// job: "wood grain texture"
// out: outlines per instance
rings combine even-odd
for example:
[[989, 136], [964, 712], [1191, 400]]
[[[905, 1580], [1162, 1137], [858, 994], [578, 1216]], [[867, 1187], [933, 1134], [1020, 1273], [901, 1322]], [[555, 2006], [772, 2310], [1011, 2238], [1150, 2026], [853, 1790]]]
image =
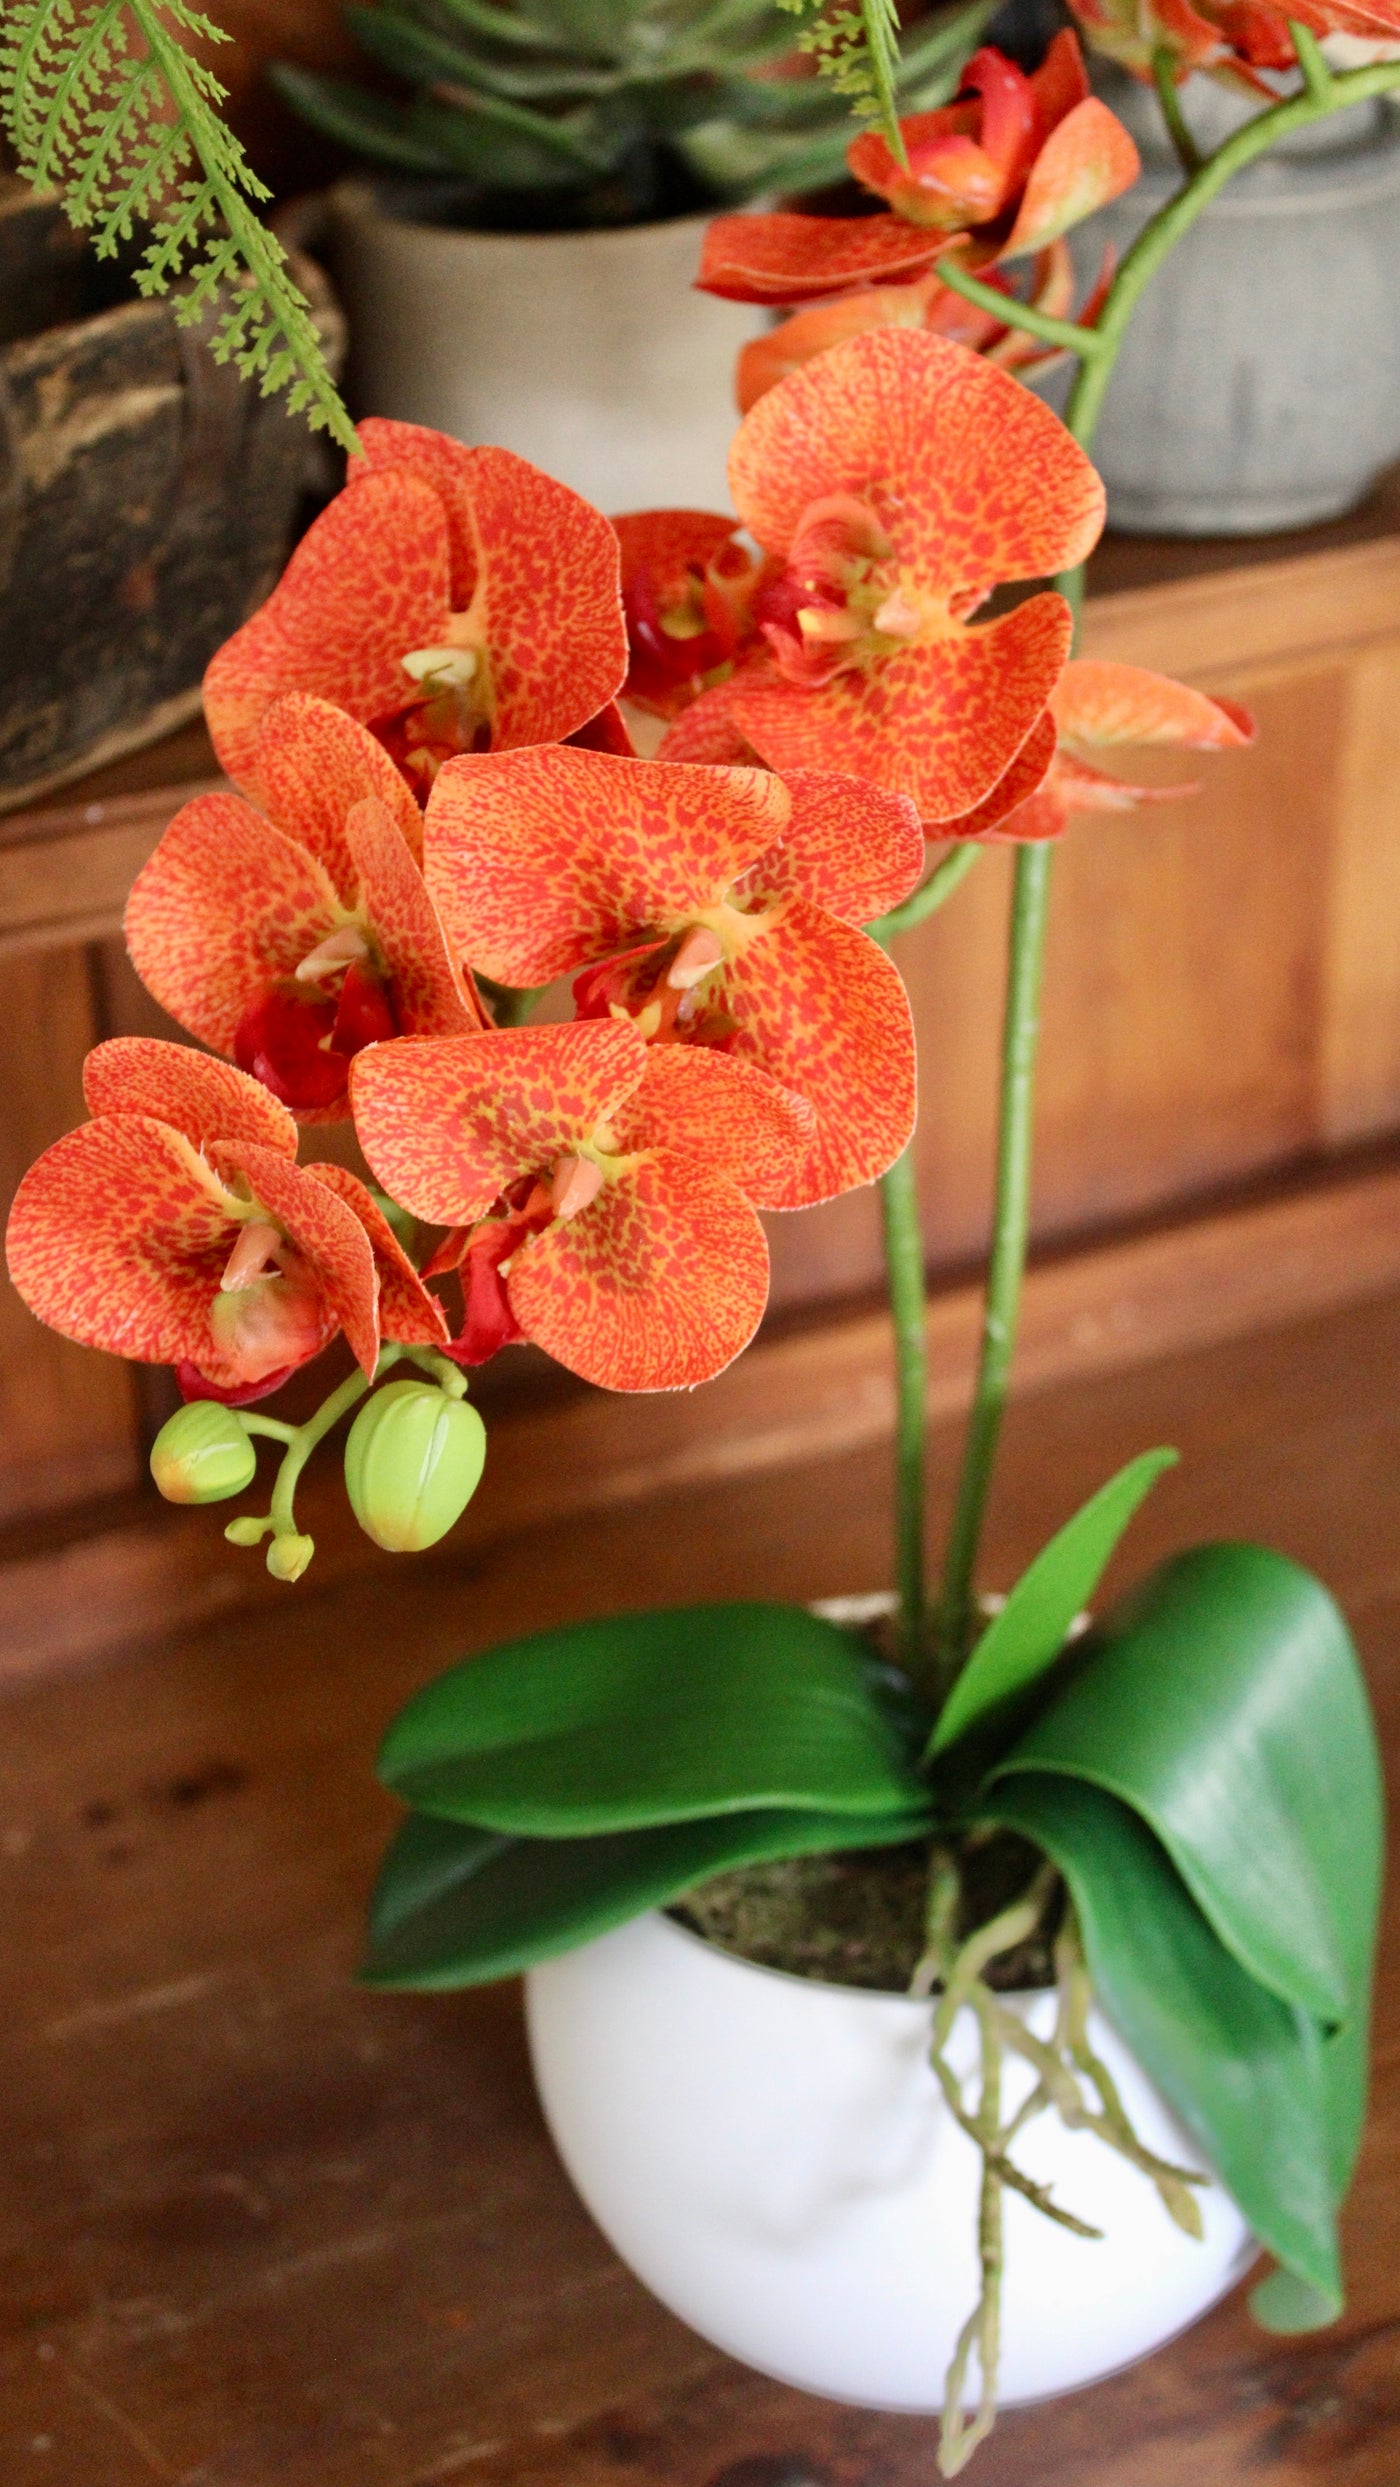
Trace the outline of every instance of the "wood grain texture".
[[[617, 2263], [566, 2187], [531, 2098], [514, 1989], [455, 1998], [368, 1997], [352, 1986], [365, 1894], [391, 1815], [370, 1777], [376, 1736], [408, 1691], [462, 1650], [581, 1613], [705, 1594], [810, 1597], [878, 1584], [887, 1574], [884, 1451], [872, 1446], [831, 1463], [798, 1464], [532, 1530], [421, 1566], [384, 1559], [356, 1583], [151, 1645], [124, 1664], [11, 1692], [0, 1742], [3, 2141], [0, 2166], [7, 2281], [0, 2318], [0, 2477], [74, 2487], [425, 2487], [929, 2487], [932, 2426], [823, 2404], [746, 2374], [668, 2317]], [[988, 1578], [1004, 1583], [1081, 1497], [1145, 1441], [1176, 1440], [1185, 1457], [1136, 1522], [1124, 1562], [1134, 1570], [1199, 1536], [1260, 1536], [1321, 1570], [1343, 1597], [1369, 1664], [1390, 1762], [1400, 1757], [1400, 1567], [1394, 1518], [1400, 1463], [1400, 1297], [1029, 1395], [1013, 1413], [989, 1546]], [[1006, 2417], [972, 2475], [985, 2487], [1383, 2487], [1400, 2475], [1400, 1910], [1392, 1890], [1371, 2134], [1346, 2227], [1350, 2309], [1335, 2330], [1287, 2344], [1255, 2332], [1238, 2295], [1140, 2369], [1066, 2401]], [[946, 1501], [954, 1441], [934, 1440], [933, 1500]]]

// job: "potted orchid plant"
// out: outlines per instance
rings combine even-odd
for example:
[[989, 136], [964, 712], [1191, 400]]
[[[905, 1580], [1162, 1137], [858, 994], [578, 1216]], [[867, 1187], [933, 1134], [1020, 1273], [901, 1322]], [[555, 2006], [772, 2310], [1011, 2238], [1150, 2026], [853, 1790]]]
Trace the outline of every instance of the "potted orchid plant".
[[[897, 1364], [894, 1590], [822, 1613], [757, 1601], [584, 1621], [474, 1656], [422, 1690], [388, 1732], [380, 1769], [409, 1808], [376, 1891], [367, 1976], [379, 1985], [442, 1989], [525, 1970], [538, 2082], [562, 2154], [603, 2227], [665, 2300], [736, 2355], [816, 2391], [943, 2414], [942, 2470], [958, 2472], [1008, 2400], [1084, 2383], [1170, 2336], [1267, 2251], [1253, 2309], [1277, 2332], [1328, 2322], [1342, 2304], [1336, 2226], [1360, 2132], [1381, 1839], [1376, 1742], [1347, 1628], [1322, 1585], [1263, 1547], [1189, 1548], [1098, 1612], [1101, 1573], [1172, 1452], [1148, 1448], [1066, 1522], [1002, 1600], [985, 1595], [978, 1554], [1015, 1340], [1027, 1235], [1038, 994], [1054, 848], [1077, 808], [1129, 810], [1142, 793], [1099, 764], [1132, 742], [1214, 751], [1249, 739], [1242, 711], [1148, 672], [1073, 657], [1074, 620], [1105, 497], [1087, 452], [1114, 357], [1147, 279], [1231, 173], [1282, 134], [1400, 85], [1400, 65], [1329, 72], [1309, 8], [1285, 27], [1300, 79], [1194, 171], [1074, 317], [1057, 246], [1070, 224], [1132, 181], [1135, 157], [1064, 37], [1034, 80], [985, 52], [950, 108], [858, 137], [854, 169], [891, 201], [873, 218], [724, 217], [707, 240], [705, 282], [799, 310], [747, 366], [728, 513], [640, 512], [617, 526], [514, 454], [379, 420], [269, 600], [210, 665], [205, 714], [233, 789], [185, 805], [132, 889], [126, 933], [142, 979], [208, 1052], [119, 1038], [89, 1058], [86, 1123], [47, 1151], [20, 1185], [7, 1238], [12, 1279], [36, 1314], [77, 1340], [175, 1367], [185, 1398], [152, 1453], [162, 1492], [201, 1503], [252, 1489], [260, 1443], [277, 1459], [270, 1497], [226, 1530], [291, 1582], [314, 1556], [294, 1503], [305, 1460], [346, 1416], [345, 1483], [360, 1525], [394, 1552], [440, 1541], [484, 1475], [470, 1370], [521, 1338], [603, 1389], [694, 1388], [742, 1352], [766, 1301], [765, 1211], [880, 1184]], [[984, 1334], [952, 1531], [936, 1589], [925, 1572], [925, 1267], [912, 1168], [917, 1062], [898, 939], [949, 897], [989, 841], [1015, 846], [996, 1201]], [[266, 1411], [269, 1396], [343, 1333], [354, 1367], [301, 1423]], [[297, 1157], [300, 1128], [350, 1117], [374, 1181]], [[1065, 423], [1015, 376], [1029, 343], [1077, 359]]]

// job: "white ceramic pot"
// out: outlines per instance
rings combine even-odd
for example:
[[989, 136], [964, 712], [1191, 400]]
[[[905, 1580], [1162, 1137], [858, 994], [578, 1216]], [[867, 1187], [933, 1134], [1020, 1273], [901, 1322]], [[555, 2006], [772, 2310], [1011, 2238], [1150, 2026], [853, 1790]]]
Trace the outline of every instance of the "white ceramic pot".
[[330, 193], [330, 254], [351, 327], [350, 394], [356, 410], [424, 423], [466, 441], [505, 446], [529, 458], [609, 512], [670, 505], [727, 508], [726, 457], [737, 422], [732, 376], [737, 349], [763, 324], [763, 313], [694, 291], [706, 216], [608, 230], [551, 234], [483, 233], [423, 220], [436, 194], [417, 185], [346, 180]]
[[[723, 2350], [781, 2381], [847, 2402], [922, 2414], [942, 2407], [944, 2370], [979, 2289], [974, 2243], [980, 2159], [950, 2117], [928, 2063], [931, 2005], [807, 1981], [739, 1961], [655, 1912], [528, 1974], [529, 2036], [544, 2113], [568, 2173], [609, 2241], [664, 2304]], [[1206, 2239], [1197, 2244], [1171, 2223], [1147, 2180], [1090, 2135], [1069, 2133], [1050, 2112], [1033, 2119], [1016, 2142], [1017, 2160], [1066, 2206], [1105, 2231], [1102, 2241], [1080, 2240], [1008, 2193], [1001, 2399], [1006, 2406], [1066, 2391], [1125, 2366], [1187, 2327], [1240, 2277], [1255, 2251], [1241, 2213], [1217, 2183], [1202, 2195]], [[1199, 2154], [1113, 2030], [1098, 2018], [1093, 2037], [1141, 2138], [1162, 2156], [1199, 2167]], [[976, 2025], [963, 2013], [948, 2051], [959, 2071], [974, 2069]], [[1033, 2029], [1050, 2034], [1055, 1998], [1047, 1992], [1015, 1999]], [[1004, 2096], [1009, 2109], [1031, 2084], [1019, 2058], [1006, 2065]]]

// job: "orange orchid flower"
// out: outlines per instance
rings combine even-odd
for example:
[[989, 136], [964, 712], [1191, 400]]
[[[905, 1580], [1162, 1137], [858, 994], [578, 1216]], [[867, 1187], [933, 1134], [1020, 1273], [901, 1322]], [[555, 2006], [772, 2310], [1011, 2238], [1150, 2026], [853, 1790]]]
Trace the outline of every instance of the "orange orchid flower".
[[744, 418], [730, 457], [730, 481], [740, 519], [774, 562], [754, 606], [765, 647], [696, 704], [719, 707], [762, 759], [785, 776], [805, 767], [856, 775], [913, 798], [927, 826], [971, 811], [1003, 779], [1041, 720], [1070, 650], [1070, 609], [1057, 594], [1039, 593], [989, 623], [973, 626], [972, 615], [996, 586], [1073, 567], [1094, 545], [1104, 521], [1103, 485], [1058, 418], [1006, 373], [946, 338], [894, 328], [853, 337], [782, 380]]
[[324, 700], [300, 692], [276, 702], [264, 713], [252, 765], [268, 806], [266, 815], [237, 795], [198, 795], [177, 813], [132, 888], [124, 920], [132, 962], [151, 993], [191, 1034], [259, 1079], [303, 1122], [338, 1120], [348, 1115], [348, 1062], [365, 1045], [401, 1035], [470, 1033], [487, 1025], [478, 997], [452, 957], [415, 859], [422, 835], [419, 808], [379, 743], [366, 729]]
[[1061, 836], [1074, 812], [1124, 810], [1197, 792], [1194, 782], [1153, 788], [1129, 783], [1095, 767], [1084, 754], [1126, 745], [1169, 746], [1205, 751], [1244, 747], [1255, 738], [1251, 713], [1232, 700], [1212, 698], [1170, 678], [1133, 665], [1097, 660], [1073, 660], [1066, 668], [1051, 703], [1056, 748], [1042, 783], [1015, 807], [989, 817], [977, 810], [943, 830], [945, 835], [997, 844], [1041, 841]]
[[[468, 1327], [456, 1351], [470, 1361], [513, 1337], [527, 1338], [585, 1380], [626, 1392], [690, 1387], [713, 1377], [748, 1344], [766, 1305], [769, 1257], [755, 1206], [774, 1204], [787, 1188], [789, 1160], [810, 1140], [811, 1112], [746, 1064], [698, 1049], [647, 1046], [633, 1022], [625, 1020], [531, 1027], [474, 1037], [389, 1044], [358, 1056], [351, 1075], [356, 1128], [378, 1178], [413, 1214], [459, 1231], [438, 1267], [455, 1261], [468, 1275]], [[485, 1289], [496, 1297], [494, 1326], [473, 1299]]]
[[96, 1047], [85, 1064], [83, 1092], [93, 1119], [51, 1146], [27, 1173], [17, 1191], [6, 1236], [10, 1275], [20, 1296], [39, 1318], [71, 1339], [137, 1360], [173, 1365], [186, 1397], [211, 1396], [241, 1404], [269, 1393], [342, 1330], [364, 1372], [373, 1373], [382, 1335], [413, 1343], [443, 1343], [447, 1326], [366, 1189], [341, 1169], [296, 1166], [296, 1124], [263, 1086], [227, 1064], [159, 1039], [119, 1038]]
[[629, 665], [623, 696], [650, 714], [670, 718], [703, 688], [707, 676], [728, 665], [753, 635], [752, 606], [763, 570], [740, 540], [734, 519], [715, 513], [679, 509], [629, 513], [612, 520], [620, 543], [623, 602], [629, 640]]
[[1141, 169], [1136, 146], [1111, 111], [1091, 95], [1077, 39], [1067, 28], [1056, 36], [1041, 67], [1028, 76], [998, 50], [984, 47], [970, 59], [955, 103], [900, 122], [908, 163], [901, 164], [880, 132], [864, 132], [847, 148], [847, 163], [858, 181], [886, 201], [889, 212], [869, 218], [826, 218], [791, 212], [725, 215], [714, 220], [706, 233], [698, 287], [731, 300], [792, 305], [920, 274], [948, 249], [964, 250], [974, 265], [1041, 252], [1069, 228], [1131, 186]]
[[1069, 0], [1091, 47], [1150, 85], [1157, 55], [1167, 53], [1178, 85], [1198, 70], [1272, 103], [1278, 94], [1258, 72], [1291, 70], [1298, 64], [1289, 20], [1298, 21], [1320, 37], [1341, 33], [1384, 44], [1400, 43], [1400, 0], [1302, 0], [1299, 6], [1276, 7], [1268, 0]]
[[627, 671], [617, 541], [607, 520], [578, 495], [506, 449], [468, 447], [423, 427], [375, 418], [359, 427], [364, 458], [353, 461], [347, 484], [304, 536], [270, 598], [215, 655], [205, 676], [205, 714], [219, 759], [236, 782], [257, 794], [257, 740], [267, 707], [286, 692], [310, 691], [339, 705], [377, 734], [420, 796], [445, 756], [561, 740], [589, 723], [614, 697]]
[[803, 1207], [875, 1179], [907, 1144], [915, 1113], [915, 1039], [900, 975], [859, 926], [898, 902], [918, 880], [925, 852], [917, 812], [907, 799], [843, 776], [798, 772], [789, 783], [763, 771], [633, 762], [554, 748], [451, 762], [437, 781], [425, 821], [425, 875], [454, 943], [487, 975], [515, 986], [572, 974], [582, 1016], [633, 1020], [648, 1041], [709, 1048], [756, 1067], [807, 1100], [817, 1118], [808, 1147], [792, 1151], [772, 1207]]

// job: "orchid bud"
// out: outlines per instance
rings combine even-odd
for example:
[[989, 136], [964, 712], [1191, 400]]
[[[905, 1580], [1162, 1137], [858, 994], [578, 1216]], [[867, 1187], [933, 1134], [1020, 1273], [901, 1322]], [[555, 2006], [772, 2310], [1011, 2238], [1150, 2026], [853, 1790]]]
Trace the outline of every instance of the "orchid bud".
[[160, 1494], [176, 1504], [207, 1504], [239, 1494], [251, 1484], [256, 1472], [255, 1447], [237, 1411], [215, 1400], [195, 1400], [179, 1409], [159, 1431], [150, 1454], [150, 1468]]
[[361, 1528], [376, 1544], [391, 1552], [422, 1551], [442, 1538], [464, 1511], [481, 1478], [486, 1454], [486, 1430], [475, 1408], [426, 1383], [402, 1379], [378, 1391], [358, 1413], [345, 1446], [345, 1477], [350, 1503]]
[[275, 1535], [268, 1549], [266, 1560], [269, 1573], [276, 1579], [290, 1583], [300, 1579], [308, 1567], [314, 1553], [314, 1541], [310, 1536], [287, 1532]]

